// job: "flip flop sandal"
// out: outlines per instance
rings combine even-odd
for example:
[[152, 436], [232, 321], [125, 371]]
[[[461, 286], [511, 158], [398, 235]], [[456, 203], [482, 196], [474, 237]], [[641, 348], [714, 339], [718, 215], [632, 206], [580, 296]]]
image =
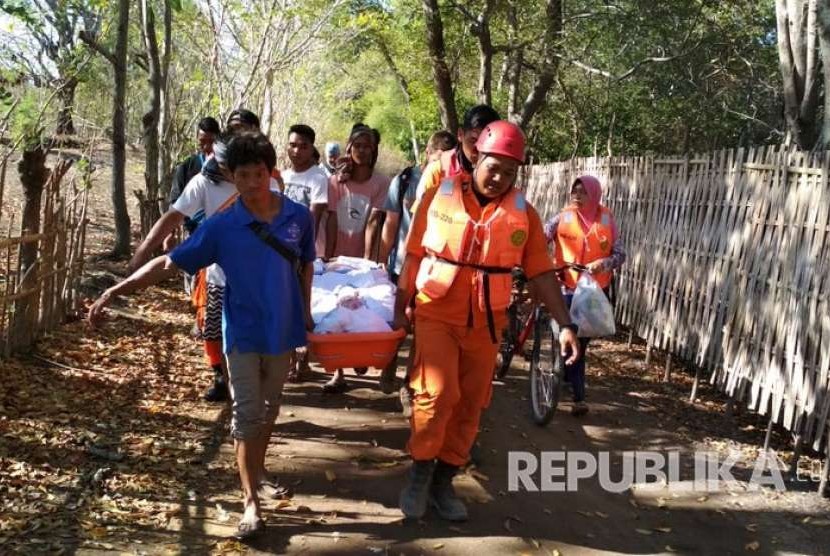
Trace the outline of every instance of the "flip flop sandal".
[[233, 536], [236, 540], [242, 541], [249, 540], [259, 535], [265, 530], [266, 526], [264, 520], [258, 519], [252, 524], [243, 521], [238, 525], [237, 529]]
[[291, 493], [289, 488], [282, 485], [278, 482], [273, 480], [265, 480], [260, 483], [260, 489], [267, 498], [278, 500], [281, 499], [287, 499], [291, 497]]

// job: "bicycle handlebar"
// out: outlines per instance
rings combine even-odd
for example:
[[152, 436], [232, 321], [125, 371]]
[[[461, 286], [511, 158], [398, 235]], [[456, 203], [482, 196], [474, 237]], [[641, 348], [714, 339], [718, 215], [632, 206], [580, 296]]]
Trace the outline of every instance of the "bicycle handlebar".
[[593, 272], [586, 266], [581, 264], [575, 263], [569, 263], [564, 266], [554, 269], [555, 272], [561, 272], [567, 269], [571, 269], [576, 270], [580, 272], [587, 272], [590, 274]]

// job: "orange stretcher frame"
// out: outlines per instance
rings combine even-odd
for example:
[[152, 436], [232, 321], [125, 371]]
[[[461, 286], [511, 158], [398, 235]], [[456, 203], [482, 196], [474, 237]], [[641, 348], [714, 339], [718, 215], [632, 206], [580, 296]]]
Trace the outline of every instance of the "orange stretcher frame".
[[328, 373], [340, 368], [348, 368], [371, 367], [382, 369], [388, 365], [397, 353], [398, 347], [407, 334], [403, 328], [389, 332], [371, 333], [350, 333], [320, 334], [308, 333], [309, 351], [312, 360], [318, 362]]

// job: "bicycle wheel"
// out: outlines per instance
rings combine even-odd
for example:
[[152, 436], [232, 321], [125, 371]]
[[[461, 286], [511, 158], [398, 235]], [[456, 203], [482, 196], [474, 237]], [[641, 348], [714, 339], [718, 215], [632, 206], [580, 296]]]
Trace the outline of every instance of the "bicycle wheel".
[[518, 307], [517, 303], [513, 302], [508, 307], [508, 324], [503, 334], [496, 361], [495, 374], [495, 379], [503, 379], [507, 374], [510, 368], [512, 361], [519, 330], [519, 322]]
[[557, 338], [552, 328], [553, 322], [547, 315], [540, 312], [537, 316], [534, 332], [534, 337], [530, 365], [530, 407], [532, 420], [539, 426], [546, 426], [554, 416], [559, 401], [563, 370], [560, 352]]

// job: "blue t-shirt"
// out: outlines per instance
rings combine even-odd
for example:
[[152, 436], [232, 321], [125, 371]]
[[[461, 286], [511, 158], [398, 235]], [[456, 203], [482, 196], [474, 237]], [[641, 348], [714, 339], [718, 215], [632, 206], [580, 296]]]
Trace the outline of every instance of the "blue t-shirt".
[[402, 214], [400, 214], [399, 227], [395, 246], [390, 250], [388, 268], [397, 275], [400, 275], [406, 254], [406, 240], [411, 223], [411, 210], [416, 198], [416, 191], [421, 175], [420, 167], [414, 166], [411, 172], [409, 181], [401, 203], [401, 192], [402, 184], [401, 174], [397, 175], [390, 184], [387, 195], [387, 199], [383, 208], [385, 212], [398, 212], [402, 207]]
[[[226, 275], [223, 303], [223, 333], [225, 354], [237, 349], [241, 353], [279, 354], [306, 344], [303, 300], [298, 278], [289, 262], [259, 238], [247, 225], [255, 220], [239, 198], [229, 209], [215, 214], [204, 222], [190, 238], [180, 245], [169, 255], [174, 264], [186, 272], [193, 274], [199, 269], [217, 262]], [[305, 264], [315, 259], [314, 234], [311, 214], [307, 208], [281, 195], [283, 205], [280, 212], [268, 226], [269, 232], [286, 246], [293, 249]]]

